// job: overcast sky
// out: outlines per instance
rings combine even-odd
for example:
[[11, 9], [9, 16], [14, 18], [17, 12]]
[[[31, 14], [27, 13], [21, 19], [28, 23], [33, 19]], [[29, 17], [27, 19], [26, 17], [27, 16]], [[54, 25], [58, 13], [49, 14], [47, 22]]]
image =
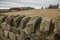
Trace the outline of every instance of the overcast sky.
[[59, 3], [60, 6], [60, 0], [0, 0], [0, 8], [3, 7], [4, 8], [17, 7], [28, 6], [37, 8], [41, 8], [43, 6], [44, 7], [48, 7], [50, 4], [55, 5]]

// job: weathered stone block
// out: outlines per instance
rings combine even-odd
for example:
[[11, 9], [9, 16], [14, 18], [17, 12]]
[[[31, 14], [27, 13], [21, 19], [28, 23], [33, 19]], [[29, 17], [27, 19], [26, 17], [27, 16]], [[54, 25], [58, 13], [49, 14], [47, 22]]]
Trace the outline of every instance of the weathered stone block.
[[60, 16], [59, 16], [55, 19], [57, 19], [55, 29], [55, 33], [59, 35], [60, 35]]
[[18, 16], [20, 15], [13, 16], [15, 15], [10, 15], [12, 16], [8, 16], [6, 20], [6, 23], [10, 25], [11, 26], [13, 26], [13, 18], [17, 17]]
[[20, 22], [21, 22], [22, 18], [26, 16], [23, 15], [21, 16], [20, 16], [13, 18], [13, 25], [16, 27], [18, 27]]
[[5, 22], [4, 21], [1, 25], [3, 30], [11, 31], [10, 30], [10, 25]]
[[0, 40], [4, 40], [1, 38], [0, 36]]
[[28, 22], [30, 18], [31, 17], [24, 17], [21, 21], [21, 22], [18, 28], [19, 30], [23, 30]]
[[16, 36], [15, 33], [11, 32], [9, 32], [9, 38], [12, 40], [16, 40]]
[[30, 36], [30, 40], [48, 40], [46, 38], [35, 34], [31, 34]]
[[0, 37], [3, 36], [3, 31], [4, 30], [0, 29]]
[[9, 31], [4, 30], [4, 37], [8, 38], [9, 36], [8, 37]]
[[49, 32], [52, 27], [51, 24], [52, 26], [52, 20], [47, 18], [43, 18], [41, 23], [40, 26], [40, 32], [44, 33], [44, 34]]
[[0, 29], [2, 29], [2, 26], [0, 22]]
[[28, 34], [37, 32], [36, 31], [36, 29], [39, 24], [41, 20], [41, 17], [35, 16], [36, 17], [32, 17], [26, 25], [25, 32]]
[[13, 26], [13, 18], [16, 16], [12, 15], [10, 16], [8, 16], [6, 20], [6, 23], [10, 25], [11, 26]]
[[10, 39], [5, 37], [1, 37], [2, 39], [3, 40], [10, 40]]
[[17, 29], [19, 28], [13, 27], [11, 27], [10, 31], [11, 31], [17, 34], [21, 32]]
[[16, 39], [19, 40], [27, 40], [25, 39], [29, 36], [23, 31], [19, 34], [16, 34]]
[[7, 16], [2, 15], [1, 17], [0, 15], [0, 23], [2, 23], [6, 20]]
[[23, 40], [23, 37], [21, 35], [17, 34], [16, 35], [17, 40]]

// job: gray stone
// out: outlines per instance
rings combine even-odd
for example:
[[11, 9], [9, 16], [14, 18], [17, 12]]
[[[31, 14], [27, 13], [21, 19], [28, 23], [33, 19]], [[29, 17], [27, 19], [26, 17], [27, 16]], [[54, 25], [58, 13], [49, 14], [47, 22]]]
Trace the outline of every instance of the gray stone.
[[17, 34], [16, 33], [17, 40], [23, 40], [23, 37], [21, 35]]
[[22, 18], [26, 16], [23, 15], [21, 16], [20, 16], [13, 18], [13, 25], [16, 27], [18, 27], [20, 22], [21, 22]]
[[0, 29], [2, 29], [2, 26], [0, 22]]
[[26, 25], [25, 32], [28, 34], [37, 32], [36, 31], [36, 29], [41, 20], [41, 17], [35, 16], [36, 17], [32, 17]]
[[10, 31], [15, 32], [13, 33], [19, 34], [21, 32], [17, 29], [19, 28], [13, 27], [11, 27]]
[[0, 36], [0, 40], [4, 40], [1, 38]]
[[4, 21], [1, 25], [3, 30], [11, 31], [10, 30], [10, 25], [5, 22]]
[[5, 37], [1, 37], [2, 39], [3, 40], [10, 40], [10, 39]]
[[24, 17], [21, 21], [21, 22], [18, 28], [20, 30], [24, 29], [30, 18], [31, 17]]
[[2, 23], [6, 20], [7, 16], [0, 16], [0, 23]]
[[29, 36], [30, 40], [48, 40], [44, 37], [40, 36], [36, 34], [30, 34], [30, 38]]
[[31, 34], [30, 37], [31, 40], [40, 40], [40, 37], [39, 36], [35, 34]]
[[43, 34], [45, 34], [49, 32], [52, 27], [51, 24], [52, 24], [52, 20], [48, 18], [43, 18], [41, 23], [40, 26], [40, 32]]
[[3, 31], [4, 30], [0, 29], [0, 37], [3, 36]]
[[55, 28], [55, 32], [56, 34], [60, 35], [60, 16], [58, 16], [57, 19]]
[[13, 26], [13, 18], [16, 16], [12, 15], [10, 16], [8, 16], [6, 20], [6, 23], [10, 25], [11, 26]]
[[9, 32], [9, 38], [12, 40], [16, 40], [16, 36], [15, 33], [11, 32]]
[[16, 36], [17, 40], [27, 40], [25, 39], [29, 36], [23, 31], [19, 34], [16, 34]]
[[9, 31], [4, 30], [4, 37], [8, 38]]

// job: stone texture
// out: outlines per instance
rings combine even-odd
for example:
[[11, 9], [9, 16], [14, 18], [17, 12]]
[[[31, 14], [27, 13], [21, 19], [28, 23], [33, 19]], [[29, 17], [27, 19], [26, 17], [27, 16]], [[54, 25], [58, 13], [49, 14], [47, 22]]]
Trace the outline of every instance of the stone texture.
[[2, 15], [1, 17], [0, 15], [0, 23], [2, 23], [6, 20], [7, 16]]
[[5, 37], [1, 37], [2, 39], [3, 40], [10, 40], [10, 39]]
[[40, 37], [39, 36], [35, 34], [31, 34], [30, 36], [30, 40], [40, 40]]
[[17, 16], [12, 15], [10, 16], [8, 16], [6, 20], [7, 21], [5, 22], [11, 26], [13, 26], [13, 18]]
[[60, 16], [58, 16], [57, 19], [55, 28], [55, 32], [56, 34], [60, 35]]
[[41, 23], [40, 26], [40, 32], [43, 34], [41, 35], [46, 34], [50, 31], [50, 30], [52, 26], [51, 27], [52, 21], [52, 20], [48, 18], [43, 18]]
[[1, 38], [0, 36], [0, 40], [4, 40]]
[[32, 17], [26, 25], [25, 31], [27, 34], [34, 33], [35, 33], [37, 27], [41, 20], [41, 17], [35, 16], [36, 17]]
[[0, 37], [3, 36], [3, 31], [4, 30], [0, 29]]
[[21, 22], [22, 18], [26, 16], [22, 15], [17, 17], [16, 16], [13, 20], [13, 23], [15, 27], [18, 27], [20, 22]]
[[16, 34], [17, 40], [26, 40], [26, 39], [28, 35], [23, 31], [19, 34]]
[[15, 33], [11, 32], [9, 32], [9, 38], [12, 40], [16, 40], [16, 36]]
[[2, 29], [2, 26], [0, 22], [0, 29]]
[[5, 22], [4, 21], [1, 25], [3, 30], [11, 31], [10, 30], [10, 25]]
[[18, 28], [19, 30], [23, 30], [28, 22], [30, 18], [31, 17], [24, 17], [21, 21], [21, 22]]
[[13, 33], [19, 34], [21, 32], [17, 29], [19, 28], [13, 27], [11, 27], [10, 31], [15, 32]]
[[4, 37], [8, 38], [9, 31], [4, 30]]
[[17, 34], [16, 33], [17, 40], [23, 40], [23, 37], [21, 35]]
[[[0, 15], [1, 16], [0, 25], [0, 38], [2, 35], [2, 39], [0, 39], [1, 40], [49, 40], [47, 39], [52, 40], [55, 38], [54, 34], [55, 36], [54, 31], [53, 29], [52, 31], [53, 31], [53, 35], [52, 33], [49, 35], [48, 34], [50, 33], [52, 28], [52, 20], [48, 18], [43, 18], [43, 19], [40, 17], [39, 16], [29, 17], [21, 15], [22, 16], [18, 15], [15, 16], [13, 15], [7, 17], [6, 22], [5, 19], [2, 18], [4, 18], [4, 17]], [[60, 17], [58, 17], [57, 20], [57, 24], [55, 28], [57, 30], [55, 32], [58, 34], [60, 34], [60, 29], [59, 31], [60, 27], [59, 29], [60, 25]], [[2, 21], [3, 19], [4, 21]], [[47, 34], [48, 36], [46, 36]]]
[[44, 37], [40, 36], [36, 34], [30, 34], [30, 38], [29, 36], [30, 40], [49, 40]]

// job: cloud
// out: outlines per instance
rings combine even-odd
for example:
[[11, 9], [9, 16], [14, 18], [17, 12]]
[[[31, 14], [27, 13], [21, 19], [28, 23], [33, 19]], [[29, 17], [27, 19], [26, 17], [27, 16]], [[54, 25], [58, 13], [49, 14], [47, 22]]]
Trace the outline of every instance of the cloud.
[[[46, 7], [50, 5], [50, 4], [54, 4], [54, 5], [58, 3], [60, 4], [60, 0], [0, 0], [0, 4], [1, 4], [5, 7], [8, 7], [6, 6], [11, 7], [12, 7], [16, 6], [14, 7], [19, 6], [17, 7], [26, 6], [30, 6], [38, 8], [44, 6], [42, 7]], [[1, 6], [2, 5], [0, 5], [0, 6]]]
[[58, 3], [59, 0], [1, 0], [4, 1], [14, 2], [18, 2], [16, 3], [20, 2], [24, 2], [35, 3], [46, 4], [51, 4], [49, 3], [54, 4]]

